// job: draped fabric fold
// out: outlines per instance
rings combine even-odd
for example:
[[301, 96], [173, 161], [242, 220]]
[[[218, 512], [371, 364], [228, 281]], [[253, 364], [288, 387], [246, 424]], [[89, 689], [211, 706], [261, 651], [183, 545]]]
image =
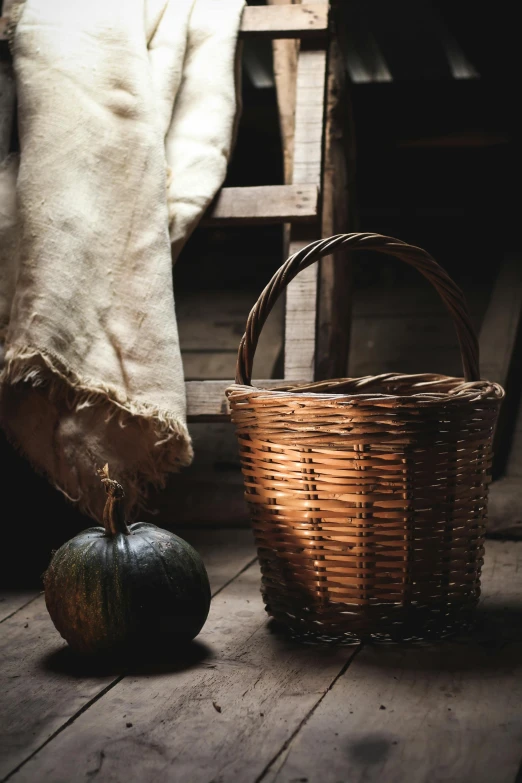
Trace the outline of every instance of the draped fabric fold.
[[11, 8], [11, 38], [17, 89], [20, 156], [0, 163], [0, 324], [5, 351], [1, 383], [1, 419], [8, 436], [53, 483], [90, 515], [100, 519], [104, 501], [95, 470], [107, 461], [113, 474], [129, 487], [132, 505], [142, 503], [149, 483], [162, 484], [167, 474], [191, 462], [192, 450], [186, 425], [185, 396], [172, 282], [172, 263], [224, 180], [237, 116], [236, 42], [244, 0], [34, 0], [26, 0]]

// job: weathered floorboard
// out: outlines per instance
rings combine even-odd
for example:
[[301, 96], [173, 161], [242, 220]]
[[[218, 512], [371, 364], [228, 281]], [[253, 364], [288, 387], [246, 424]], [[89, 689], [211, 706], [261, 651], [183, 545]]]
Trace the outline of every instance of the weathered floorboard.
[[183, 529], [178, 534], [193, 545], [202, 556], [209, 578], [213, 596], [218, 592], [256, 557], [256, 553], [253, 536], [250, 529]]
[[[52, 624], [42, 595], [3, 623], [0, 644], [2, 699], [0, 705], [0, 778], [15, 769], [88, 704], [120, 679], [120, 672], [97, 670], [73, 658]], [[214, 594], [221, 589], [253, 560], [255, 552], [250, 531], [200, 530], [180, 533], [195, 545], [205, 561]], [[68, 781], [76, 779], [72, 774]]]
[[471, 639], [437, 645], [404, 647], [364, 647], [344, 676], [340, 677], [301, 731], [263, 779], [263, 783], [288, 783], [301, 780], [325, 783], [349, 782], [426, 783], [433, 781], [474, 783], [515, 783], [522, 755], [522, 544], [488, 542], [480, 626]]
[[4, 589], [0, 593], [0, 622], [4, 622], [8, 618], [16, 612], [20, 610], [39, 595], [38, 590], [13, 590], [13, 591]]
[[0, 779], [21, 763], [69, 719], [113, 682], [117, 676], [114, 672], [82, 677], [71, 671], [68, 675], [54, 668], [54, 661], [59, 666], [61, 660], [66, 660], [65, 650], [66, 646], [57, 633], [46, 610], [44, 599], [42, 595], [3, 623], [0, 642], [2, 698], [0, 702]]
[[103, 781], [156, 781], [205, 783], [209, 781], [254, 783], [278, 751], [292, 736], [352, 656], [355, 648], [321, 648], [292, 644], [271, 634], [268, 629], [259, 591], [259, 570], [255, 564], [223, 590], [214, 600], [208, 622], [198, 640], [207, 652], [207, 658], [185, 671], [126, 677], [34, 756], [11, 780], [67, 783], [93, 780], [98, 774]]
[[[348, 668], [356, 649], [299, 646], [270, 633], [259, 595], [258, 566], [252, 566], [219, 593], [213, 604], [207, 625], [194, 648], [195, 659], [186, 669], [133, 672], [98, 697], [100, 688], [89, 706], [68, 723], [62, 702], [61, 730], [10, 777], [13, 781], [71, 783], [97, 778], [106, 781], [198, 781], [285, 782], [307, 779], [310, 783], [348, 781], [441, 781], [514, 783], [522, 756], [522, 719], [519, 707], [522, 691], [522, 603], [522, 544], [488, 542], [479, 628], [472, 637], [445, 644], [425, 646], [364, 647]], [[76, 690], [85, 690], [85, 678], [77, 677]], [[40, 694], [33, 681], [26, 692]], [[227, 546], [228, 532], [221, 543]]]

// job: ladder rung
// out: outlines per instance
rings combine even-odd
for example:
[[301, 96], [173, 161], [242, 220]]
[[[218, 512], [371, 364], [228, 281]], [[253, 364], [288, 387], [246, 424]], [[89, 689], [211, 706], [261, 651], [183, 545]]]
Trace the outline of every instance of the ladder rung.
[[246, 6], [242, 18], [240, 35], [273, 38], [303, 38], [324, 35], [328, 29], [328, 3], [311, 3], [302, 5]]
[[[231, 380], [207, 381], [189, 381], [185, 383], [187, 399], [187, 415], [189, 420], [193, 422], [215, 421], [228, 418], [230, 414], [228, 403], [224, 391], [235, 382]], [[298, 384], [303, 382], [287, 380], [256, 380], [254, 382], [256, 387], [275, 389]]]
[[223, 188], [218, 195], [206, 218], [202, 221], [207, 225], [229, 225], [309, 222], [315, 220], [318, 215], [319, 191], [317, 185], [283, 185]]

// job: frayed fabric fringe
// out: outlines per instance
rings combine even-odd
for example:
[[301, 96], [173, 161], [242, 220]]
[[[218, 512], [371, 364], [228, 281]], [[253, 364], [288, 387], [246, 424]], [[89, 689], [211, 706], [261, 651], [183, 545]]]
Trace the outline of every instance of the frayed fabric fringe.
[[[60, 359], [44, 351], [31, 348], [22, 348], [13, 353], [8, 350], [0, 381], [2, 392], [8, 387], [26, 384], [35, 389], [45, 388], [45, 395], [49, 402], [61, 405], [70, 412], [79, 412], [87, 408], [95, 408], [106, 425], [115, 419], [122, 430], [128, 426], [139, 427], [144, 436], [139, 442], [149, 443], [150, 447], [144, 449], [137, 466], [123, 477], [131, 515], [141, 508], [146, 508], [146, 498], [151, 487], [160, 488], [164, 486], [169, 473], [177, 472], [191, 463], [193, 456], [191, 441], [186, 425], [172, 412], [126, 398], [116, 389], [108, 385], [93, 382], [68, 370]], [[2, 412], [2, 426], [13, 445], [28, 457], [37, 471], [46, 475], [57, 489], [92, 518], [101, 518], [101, 509], [95, 508], [83, 496], [71, 497], [66, 488], [55, 482], [55, 478], [26, 454]], [[102, 465], [93, 463], [93, 473]]]

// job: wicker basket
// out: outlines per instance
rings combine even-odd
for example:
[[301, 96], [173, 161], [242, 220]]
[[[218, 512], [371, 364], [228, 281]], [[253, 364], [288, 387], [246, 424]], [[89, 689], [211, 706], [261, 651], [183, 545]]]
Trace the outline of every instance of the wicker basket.
[[[239, 350], [235, 385], [227, 390], [238, 439], [245, 485], [261, 565], [263, 595], [268, 613], [301, 637], [337, 641], [367, 638], [386, 640], [438, 638], [469, 626], [479, 595], [492, 451], [492, 435], [504, 391], [496, 384], [480, 380], [477, 342], [461, 291], [427, 252], [394, 239], [372, 234], [346, 234], [315, 242], [291, 256], [273, 277], [249, 315]], [[251, 386], [252, 363], [260, 332], [279, 294], [299, 272], [340, 246], [392, 254], [420, 271], [436, 288], [453, 319], [461, 349], [465, 379], [430, 374], [414, 375], [389, 374], [319, 382], [271, 391]]]

